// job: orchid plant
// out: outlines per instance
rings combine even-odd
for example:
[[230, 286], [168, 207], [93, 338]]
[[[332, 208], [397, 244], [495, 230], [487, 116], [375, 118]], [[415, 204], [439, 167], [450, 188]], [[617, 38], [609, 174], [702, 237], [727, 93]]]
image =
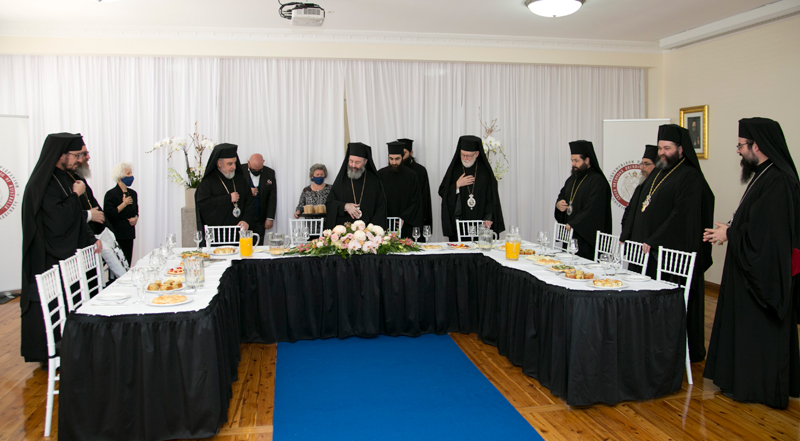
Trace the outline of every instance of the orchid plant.
[[168, 164], [174, 154], [179, 153], [183, 153], [185, 168], [183, 173], [170, 166], [168, 171], [171, 181], [183, 185], [186, 189], [197, 188], [203, 176], [205, 168], [203, 161], [203, 155], [206, 150], [214, 149], [215, 144], [212, 140], [202, 135], [198, 134], [197, 127], [197, 122], [195, 122], [195, 129], [193, 134], [189, 135], [188, 141], [182, 137], [168, 137], [159, 142], [155, 143], [153, 149], [146, 153], [151, 153], [159, 149], [166, 149], [168, 153], [167, 158]]
[[493, 137], [492, 134], [501, 131], [497, 126], [497, 119], [492, 120], [489, 124], [483, 122], [479, 106], [479, 116], [484, 132], [482, 139], [482, 144], [492, 169], [493, 173], [498, 181], [502, 179], [509, 169], [509, 163], [502, 142]]

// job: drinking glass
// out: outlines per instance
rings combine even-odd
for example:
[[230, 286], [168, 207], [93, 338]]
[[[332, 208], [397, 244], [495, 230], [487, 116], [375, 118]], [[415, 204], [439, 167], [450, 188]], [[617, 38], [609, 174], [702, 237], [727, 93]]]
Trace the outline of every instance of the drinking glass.
[[610, 256], [606, 253], [602, 253], [599, 258], [599, 262], [602, 266], [604, 275], [608, 273], [609, 269], [610, 261]]
[[549, 234], [546, 230], [542, 232], [543, 247], [542, 251], [544, 254], [547, 250], [547, 245], [549, 244], [550, 240]]
[[135, 301], [131, 304], [138, 304], [142, 303], [142, 297], [144, 289], [148, 283], [149, 273], [146, 267], [134, 267], [132, 271], [133, 275], [132, 279], [137, 289], [137, 295]]
[[579, 248], [577, 239], [571, 239], [566, 251], [572, 255], [571, 260], [571, 262], [574, 262], [575, 258], [575, 254], [578, 252]]
[[431, 227], [430, 225], [425, 225], [423, 228], [423, 234], [422, 234], [425, 239], [425, 243], [428, 243], [431, 236], [432, 236], [432, 232]]
[[172, 233], [167, 236], [167, 241], [166, 241], [168, 248], [168, 255], [171, 256], [177, 243], [176, 233]]
[[205, 235], [206, 244], [207, 252], [209, 255], [211, 252], [211, 245], [214, 241], [214, 234], [213, 230], [208, 230]]
[[609, 258], [609, 262], [613, 272], [614, 272], [614, 275], [621, 272], [621, 257], [619, 253], [612, 253]]
[[413, 239], [414, 237], [414, 242], [417, 242], [420, 236], [420, 231], [419, 227], [413, 227], [412, 234]]
[[203, 235], [202, 231], [199, 231], [199, 230], [194, 233], [193, 240], [196, 244], [197, 249], [199, 252], [200, 248], [200, 244], [203, 240]]
[[161, 263], [160, 249], [156, 247], [150, 254], [148, 262], [151, 269], [155, 272], [157, 276]]
[[477, 235], [477, 230], [475, 226], [474, 225], [469, 227], [469, 235], [474, 241], [474, 239]]
[[308, 242], [310, 235], [309, 229], [307, 225], [303, 225], [301, 229], [301, 233], [303, 238], [304, 243]]

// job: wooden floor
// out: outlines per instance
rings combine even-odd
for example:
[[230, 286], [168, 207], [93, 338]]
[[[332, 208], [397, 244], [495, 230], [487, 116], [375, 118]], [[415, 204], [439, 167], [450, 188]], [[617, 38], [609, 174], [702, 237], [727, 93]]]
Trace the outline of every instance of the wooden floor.
[[[702, 378], [704, 363], [693, 364], [694, 385], [690, 388], [685, 382], [680, 392], [651, 401], [621, 403], [614, 406], [598, 405], [586, 408], [572, 408], [500, 356], [495, 348], [481, 343], [475, 335], [452, 334], [452, 337], [473, 362], [532, 426], [547, 440], [594, 440], [603, 439], [626, 440], [800, 440], [800, 400], [792, 399], [787, 410], [779, 411], [757, 404], [745, 404], [734, 402], [721, 394], [711, 382]], [[0, 306], [0, 440], [42, 439], [46, 385], [46, 372], [31, 364], [24, 363], [19, 355], [19, 304], [17, 300]], [[267, 441], [272, 439], [276, 345], [243, 344], [238, 380], [234, 385], [228, 420], [213, 441]], [[708, 340], [716, 303], [716, 294], [711, 288], [706, 295], [706, 338]], [[51, 439], [57, 439], [57, 399]]]

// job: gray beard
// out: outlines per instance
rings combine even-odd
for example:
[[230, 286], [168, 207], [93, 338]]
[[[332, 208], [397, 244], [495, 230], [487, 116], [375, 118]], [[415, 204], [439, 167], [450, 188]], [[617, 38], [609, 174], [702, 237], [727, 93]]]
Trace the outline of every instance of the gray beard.
[[347, 173], [348, 178], [355, 180], [360, 179], [363, 175], [365, 170], [366, 169], [362, 168], [356, 171], [354, 171], [348, 168]]
[[82, 164], [79, 164], [76, 170], [75, 170], [82, 178], [86, 179], [91, 178], [91, 171], [87, 162]]
[[471, 168], [476, 163], [477, 159], [477, 158], [469, 162], [467, 162], [463, 160], [461, 161], [464, 168]]
[[639, 180], [638, 184], [641, 185], [646, 180], [648, 176], [643, 173], [642, 173], [639, 179]]
[[235, 174], [235, 170], [234, 170], [229, 173], [224, 173], [220, 172], [225, 178], [231, 180], [234, 178]]

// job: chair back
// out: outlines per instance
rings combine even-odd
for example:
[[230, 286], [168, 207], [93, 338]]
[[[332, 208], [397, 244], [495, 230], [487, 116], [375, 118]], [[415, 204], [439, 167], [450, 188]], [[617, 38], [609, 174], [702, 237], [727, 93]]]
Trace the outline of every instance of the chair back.
[[599, 262], [599, 258], [601, 254], [615, 254], [619, 252], [619, 236], [615, 236], [611, 234], [604, 233], [598, 230], [596, 234], [596, 243], [594, 257], [594, 262]]
[[105, 286], [105, 282], [103, 276], [103, 263], [100, 253], [94, 253], [95, 246], [92, 245], [78, 250], [80, 268], [84, 275], [89, 299], [101, 291]]
[[204, 237], [208, 237], [209, 231], [213, 232], [213, 238], [209, 243], [205, 244], [210, 247], [214, 246], [231, 245], [239, 245], [239, 237], [240, 227], [235, 225], [233, 226], [207, 226], [206, 224], [204, 233], [205, 233]]
[[56, 335], [55, 330], [58, 329], [58, 337], [60, 338], [63, 332], [66, 318], [66, 312], [64, 304], [61, 285], [62, 283], [58, 265], [54, 265], [51, 269], [41, 274], [35, 276], [46, 329], [46, 339], [49, 358], [56, 356]]
[[76, 251], [76, 254], [67, 259], [60, 261], [59, 264], [64, 291], [67, 301], [67, 311], [70, 312], [74, 311], [90, 298], [89, 291], [87, 283], [86, 272], [82, 270], [82, 266], [80, 263], [80, 256]]
[[401, 218], [397, 217], [387, 217], [388, 224], [388, 228], [386, 231], [387, 234], [391, 233], [395, 233], [398, 238], [400, 238], [402, 233], [401, 232]]
[[309, 236], [321, 236], [323, 229], [324, 219], [321, 218], [317, 219], [306, 219], [302, 218], [298, 219], [290, 218], [291, 244], [292, 247], [305, 242], [302, 236], [294, 234], [298, 229], [302, 232], [302, 228], [307, 227], [309, 232]]
[[642, 275], [646, 274], [647, 266], [649, 259], [649, 253], [645, 253], [643, 249], [643, 244], [641, 243], [628, 240], [622, 245], [621, 262], [626, 269], [629, 269], [631, 264], [640, 266]]
[[562, 250], [566, 249], [570, 242], [573, 236], [573, 229], [566, 229], [566, 224], [555, 222], [552, 239], [552, 248]]
[[[697, 252], [686, 252], [668, 249], [660, 246], [658, 256], [657, 280], [662, 281], [663, 275], [667, 274], [677, 276], [684, 279], [684, 285], [677, 284], [684, 289], [684, 297], [685, 309], [688, 309], [688, 302], [694, 268]], [[688, 344], [688, 336], [687, 334], [686, 347], [686, 355], [685, 362], [688, 384], [693, 384]]]
[[476, 242], [479, 238], [480, 229], [483, 224], [483, 220], [457, 220], [456, 223], [457, 223], [458, 241], [459, 243], [465, 240]]

